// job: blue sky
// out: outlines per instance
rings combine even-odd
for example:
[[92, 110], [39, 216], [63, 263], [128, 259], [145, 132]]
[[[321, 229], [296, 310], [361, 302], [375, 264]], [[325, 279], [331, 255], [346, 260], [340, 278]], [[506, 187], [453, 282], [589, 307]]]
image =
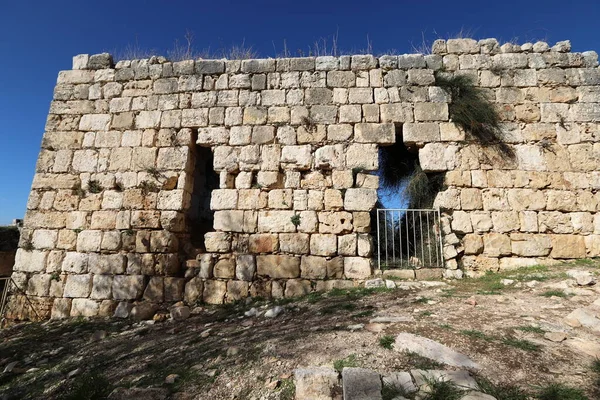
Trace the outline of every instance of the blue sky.
[[367, 37], [377, 55], [393, 49], [401, 53], [409, 53], [425, 39], [431, 41], [439, 37], [455, 36], [461, 30], [470, 32], [474, 38], [494, 37], [506, 41], [515, 39], [521, 43], [543, 39], [553, 44], [558, 40], [571, 39], [574, 51], [600, 50], [600, 36], [597, 32], [600, 15], [600, 0], [566, 1], [562, 0], [496, 1], [467, 0], [445, 1], [422, 0], [372, 1], [337, 0], [269, 1], [204, 1], [114, 0], [94, 1], [2, 0], [0, 18], [0, 180], [0, 225], [23, 216], [56, 77], [60, 70], [70, 69], [72, 56], [77, 54], [122, 51], [130, 46], [156, 50], [165, 55], [172, 48], [175, 40], [183, 41], [186, 31], [193, 31], [195, 48], [213, 50], [243, 43], [264, 56], [272, 56], [283, 51], [283, 41], [293, 54], [300, 48], [306, 53], [308, 46], [321, 38], [330, 38], [337, 33], [339, 49], [363, 49], [367, 47]]

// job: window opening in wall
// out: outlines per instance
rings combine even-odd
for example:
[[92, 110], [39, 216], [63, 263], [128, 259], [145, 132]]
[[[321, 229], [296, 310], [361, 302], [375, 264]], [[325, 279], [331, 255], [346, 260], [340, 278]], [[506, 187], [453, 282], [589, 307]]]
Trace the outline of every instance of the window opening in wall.
[[379, 167], [380, 187], [378, 192], [379, 200], [376, 206], [377, 210], [372, 214], [372, 232], [375, 243], [375, 261], [380, 269], [404, 269], [437, 268], [443, 267], [443, 256], [439, 210], [433, 208], [435, 196], [442, 189], [444, 174], [426, 173], [420, 168], [417, 146], [405, 146], [402, 139], [402, 125], [396, 125], [396, 142], [389, 146], [379, 148]]
[[194, 145], [194, 154], [195, 160], [193, 176], [194, 183], [191, 204], [188, 214], [188, 220], [190, 236], [190, 240], [193, 247], [201, 251], [205, 251], [204, 240], [204, 235], [209, 232], [213, 231], [213, 227], [214, 215], [210, 208], [211, 193], [215, 189], [219, 189], [219, 175], [214, 171], [213, 154], [210, 148]]

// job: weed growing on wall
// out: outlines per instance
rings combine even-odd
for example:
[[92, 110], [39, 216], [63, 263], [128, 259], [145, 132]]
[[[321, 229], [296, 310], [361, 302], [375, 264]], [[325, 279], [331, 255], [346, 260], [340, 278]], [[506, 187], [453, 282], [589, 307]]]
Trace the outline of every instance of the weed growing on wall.
[[449, 106], [449, 115], [452, 121], [465, 131], [477, 139], [483, 146], [496, 148], [505, 156], [512, 158], [514, 157], [514, 151], [503, 140], [503, 136], [500, 127], [500, 117], [494, 106], [485, 96], [483, 91], [475, 86], [470, 76], [459, 75], [449, 76], [445, 74], [436, 74], [436, 85], [440, 87], [450, 95], [451, 99]]

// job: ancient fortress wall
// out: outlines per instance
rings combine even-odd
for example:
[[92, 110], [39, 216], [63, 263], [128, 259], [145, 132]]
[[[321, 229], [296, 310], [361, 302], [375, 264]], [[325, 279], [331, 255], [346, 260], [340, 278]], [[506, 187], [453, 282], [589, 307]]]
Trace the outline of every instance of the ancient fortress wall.
[[[232, 302], [248, 296], [276, 297], [295, 296], [315, 290], [352, 286], [374, 274], [370, 213], [377, 201], [378, 148], [400, 140], [417, 149], [423, 171], [445, 173], [445, 185], [434, 203], [443, 210], [446, 270], [417, 270], [416, 277], [453, 277], [562, 259], [600, 255], [600, 217], [598, 213], [600, 181], [600, 72], [595, 52], [571, 53], [568, 41], [550, 48], [544, 43], [499, 46], [495, 40], [437, 40], [431, 55], [355, 56], [244, 60], [208, 60], [169, 62], [162, 57], [113, 63], [109, 54], [75, 56], [72, 70], [59, 72], [29, 201], [13, 277], [43, 317], [114, 315], [126, 316], [134, 303], [139, 314], [161, 303]], [[516, 155], [512, 160], [484, 146], [449, 120], [449, 95], [436, 85], [435, 72], [470, 75], [500, 111], [505, 139]], [[190, 218], [209, 201], [215, 219], [198, 251], [193, 244], [194, 228]], [[13, 318], [28, 316], [25, 297], [16, 294], [10, 299], [9, 316]], [[202, 161], [210, 160], [217, 175], [215, 190], [208, 191], [211, 171]]]

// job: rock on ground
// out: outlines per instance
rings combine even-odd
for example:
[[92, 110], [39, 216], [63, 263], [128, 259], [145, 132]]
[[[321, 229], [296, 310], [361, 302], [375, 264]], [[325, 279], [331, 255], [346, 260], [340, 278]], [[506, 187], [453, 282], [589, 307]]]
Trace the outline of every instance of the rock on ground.
[[316, 367], [312, 368], [299, 368], [294, 371], [294, 375], [296, 391], [296, 398], [299, 399], [324, 400], [331, 400], [332, 398], [331, 394], [335, 387], [339, 385], [338, 373], [331, 368], [323, 367]]
[[407, 351], [414, 352], [422, 356], [451, 366], [474, 369], [479, 369], [479, 365], [463, 354], [459, 353], [444, 345], [433, 340], [409, 333], [400, 333], [396, 338], [394, 348], [398, 352]]
[[382, 383], [379, 374], [371, 370], [362, 368], [344, 368], [342, 371], [343, 388], [344, 400], [381, 400]]

